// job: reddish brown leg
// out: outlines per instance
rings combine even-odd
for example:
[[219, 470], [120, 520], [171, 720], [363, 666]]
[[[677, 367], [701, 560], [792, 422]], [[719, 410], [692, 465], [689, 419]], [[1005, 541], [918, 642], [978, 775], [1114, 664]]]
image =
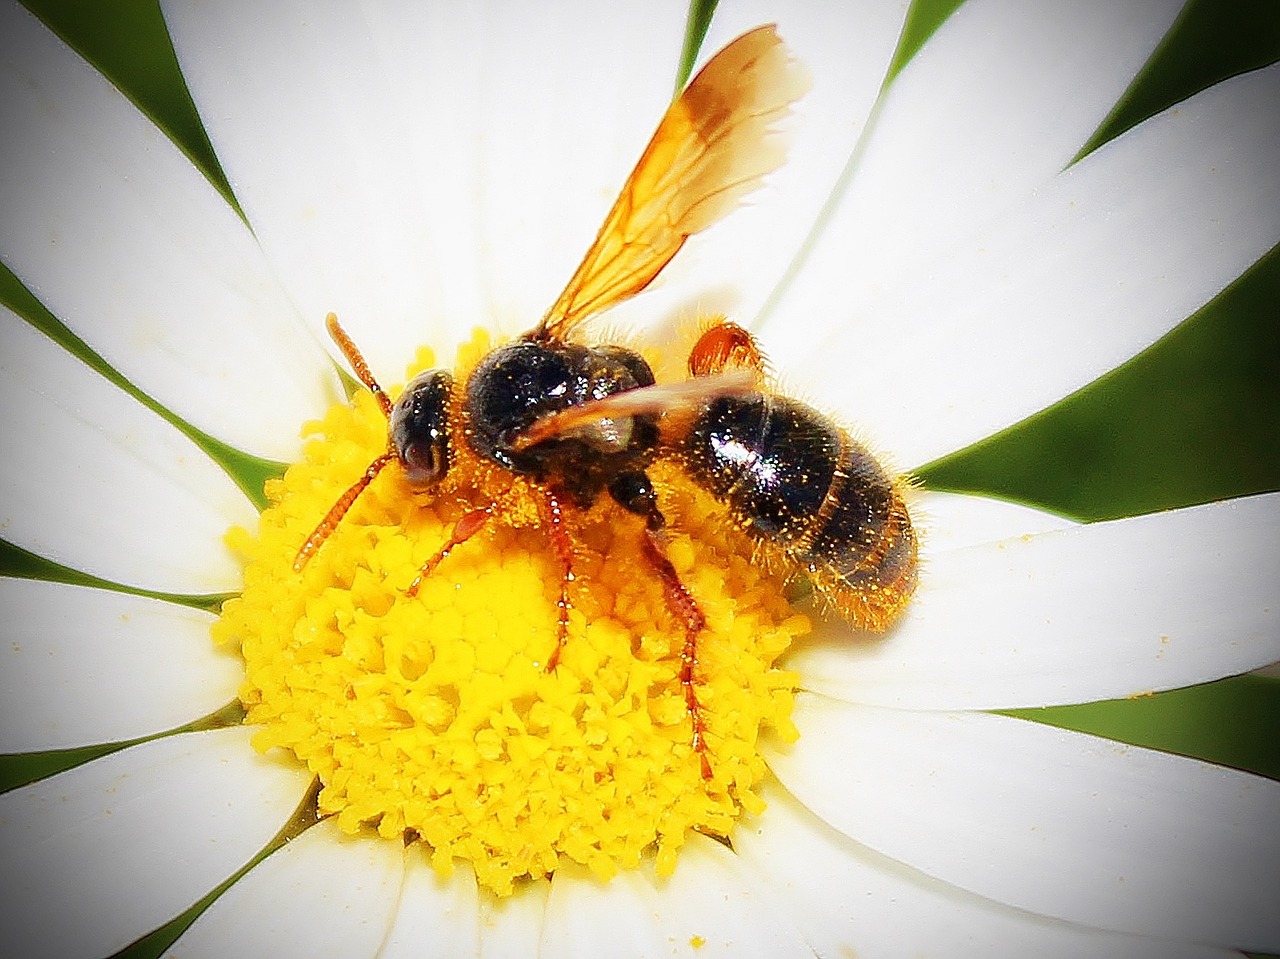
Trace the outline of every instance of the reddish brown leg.
[[644, 545], [646, 557], [657, 573], [664, 587], [666, 601], [670, 609], [685, 625], [685, 639], [681, 653], [681, 666], [679, 676], [692, 728], [691, 744], [699, 759], [703, 778], [712, 778], [712, 769], [706, 752], [705, 727], [696, 690], [697, 673], [697, 637], [706, 627], [705, 617], [692, 595], [680, 580], [679, 575], [666, 554], [660, 531], [646, 530]]
[[365, 472], [335, 503], [300, 548], [295, 557], [293, 568], [295, 572], [301, 572], [311, 557], [331, 534], [358, 497], [388, 463], [397, 458], [394, 453], [388, 452], [381, 455], [371, 462]]
[[420, 567], [418, 574], [406, 590], [406, 595], [410, 597], [416, 596], [423, 580], [458, 546], [465, 542], [482, 529], [495, 512], [497, 504], [492, 502], [488, 507], [471, 511], [461, 517], [455, 524], [449, 541]]
[[570, 604], [568, 595], [569, 585], [574, 579], [573, 566], [574, 553], [572, 541], [565, 527], [563, 505], [557, 495], [549, 490], [544, 490], [543, 508], [547, 523], [548, 537], [555, 552], [561, 563], [562, 571], [558, 604], [558, 619], [557, 644], [548, 658], [546, 670], [551, 671], [556, 668], [563, 650], [567, 642]]
[[[542, 502], [550, 541], [562, 565], [562, 573], [558, 611], [557, 645], [548, 659], [547, 670], [552, 670], [557, 666], [561, 652], [567, 640], [570, 603], [568, 597], [569, 584], [573, 581], [573, 545], [564, 524], [564, 507], [558, 496], [549, 490], [540, 490], [543, 496]], [[416, 595], [423, 581], [455, 548], [468, 540], [483, 528], [489, 520], [502, 511], [504, 500], [499, 499], [480, 509], [472, 510], [460, 518], [455, 525], [448, 541], [421, 566], [418, 574], [407, 589], [406, 594], [411, 597]]]

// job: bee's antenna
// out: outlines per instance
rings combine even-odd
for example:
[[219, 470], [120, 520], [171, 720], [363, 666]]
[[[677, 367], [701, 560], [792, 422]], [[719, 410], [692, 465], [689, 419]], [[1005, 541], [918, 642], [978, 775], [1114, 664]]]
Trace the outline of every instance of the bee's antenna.
[[345, 330], [340, 326], [335, 313], [331, 312], [326, 315], [326, 329], [347, 360], [358, 379], [377, 399], [386, 417], [390, 419], [392, 408], [391, 401], [374, 378], [363, 356]]

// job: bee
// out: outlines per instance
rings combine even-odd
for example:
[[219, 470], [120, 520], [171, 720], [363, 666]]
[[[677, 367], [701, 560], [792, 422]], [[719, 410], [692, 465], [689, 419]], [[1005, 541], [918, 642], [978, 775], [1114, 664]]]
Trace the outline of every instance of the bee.
[[[368, 485], [393, 461], [416, 490], [429, 490], [445, 477], [461, 443], [477, 457], [522, 478], [537, 500], [542, 526], [561, 567], [557, 642], [545, 667], [554, 670], [567, 639], [575, 548], [565, 522], [566, 510], [589, 508], [604, 496], [643, 521], [643, 553], [663, 590], [667, 607], [685, 631], [679, 677], [703, 776], [710, 777], [698, 689], [698, 637], [707, 624], [698, 603], [667, 556], [665, 516], [647, 469], [660, 457], [678, 463], [689, 479], [724, 503], [730, 521], [754, 540], [767, 561], [807, 576], [835, 610], [861, 628], [885, 630], [909, 600], [916, 583], [916, 538], [903, 497], [904, 485], [829, 417], [768, 387], [764, 355], [749, 332], [723, 318], [712, 321], [689, 352], [687, 381], [659, 385], [642, 355], [622, 345], [577, 343], [569, 335], [584, 321], [645, 289], [691, 236], [721, 219], [783, 162], [772, 128], [807, 88], [807, 80], [770, 24], [741, 35], [713, 57], [671, 104], [574, 275], [540, 322], [525, 334], [488, 352], [461, 383], [450, 369], [430, 369], [413, 379], [393, 403], [373, 378], [360, 352], [330, 313], [327, 328], [361, 383], [375, 395], [388, 421], [388, 447], [336, 502], [297, 551], [294, 567], [299, 573]], [[410, 596], [448, 555], [511, 507], [502, 496], [463, 515], [408, 589]]]

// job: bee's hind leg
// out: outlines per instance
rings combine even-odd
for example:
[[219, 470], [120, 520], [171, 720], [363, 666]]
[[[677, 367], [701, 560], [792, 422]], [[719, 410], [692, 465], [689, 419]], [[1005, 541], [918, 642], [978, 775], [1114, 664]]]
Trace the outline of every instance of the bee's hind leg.
[[691, 745], [699, 760], [703, 779], [709, 779], [713, 776], [705, 740], [705, 726], [697, 693], [697, 642], [699, 634], [706, 628], [705, 616], [667, 555], [664, 536], [665, 518], [658, 507], [652, 484], [644, 472], [621, 473], [610, 486], [610, 493], [620, 505], [645, 519], [646, 523], [643, 545], [645, 556], [664, 587], [664, 598], [669, 609], [685, 627], [685, 637], [681, 652], [679, 678], [692, 728]]
[[564, 504], [553, 490], [544, 489], [541, 503], [549, 540], [561, 564], [560, 592], [557, 605], [558, 619], [557, 644], [548, 658], [546, 669], [549, 673], [557, 667], [561, 654], [567, 642], [570, 604], [569, 599], [569, 585], [576, 578], [573, 569], [574, 552], [573, 543], [564, 523]]

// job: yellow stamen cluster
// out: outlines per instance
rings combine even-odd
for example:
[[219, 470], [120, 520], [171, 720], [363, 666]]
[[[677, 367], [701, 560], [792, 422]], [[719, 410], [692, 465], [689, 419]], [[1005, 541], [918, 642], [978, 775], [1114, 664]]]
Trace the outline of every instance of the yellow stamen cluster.
[[[571, 513], [569, 530], [576, 544], [568, 641], [555, 671], [544, 667], [556, 644], [560, 565], [538, 523], [536, 500], [514, 507], [448, 556], [411, 599], [405, 592], [422, 563], [446, 541], [455, 521], [515, 478], [468, 455], [459, 436], [448, 481], [433, 494], [412, 493], [394, 463], [372, 484], [300, 574], [291, 567], [298, 548], [338, 496], [386, 446], [386, 421], [370, 395], [361, 391], [351, 405], [336, 405], [320, 422], [308, 424], [304, 459], [271, 486], [258, 531], [232, 530], [228, 539], [245, 560], [245, 592], [226, 604], [214, 638], [240, 648], [247, 667], [241, 694], [258, 750], [289, 749], [322, 781], [318, 807], [351, 834], [371, 829], [389, 839], [416, 838], [429, 844], [437, 870], [447, 874], [456, 858], [471, 862], [482, 885], [506, 895], [520, 877], [549, 875], [564, 856], [606, 878], [656, 850], [658, 873], [669, 873], [690, 829], [726, 836], [740, 813], [762, 808], [753, 790], [766, 769], [755, 747], [763, 727], [794, 737], [789, 717], [797, 677], [772, 665], [808, 623], [782, 600], [779, 581], [752, 561], [751, 550], [713, 501], [668, 464], [654, 466], [662, 505], [672, 523], [670, 559], [707, 616], [708, 629], [699, 636], [696, 678], [712, 778], [703, 779], [679, 675], [684, 628], [671, 614], [641, 549], [639, 520], [603, 500], [590, 510]], [[480, 335], [460, 351], [459, 383], [489, 346]], [[424, 350], [417, 368], [431, 365]]]

